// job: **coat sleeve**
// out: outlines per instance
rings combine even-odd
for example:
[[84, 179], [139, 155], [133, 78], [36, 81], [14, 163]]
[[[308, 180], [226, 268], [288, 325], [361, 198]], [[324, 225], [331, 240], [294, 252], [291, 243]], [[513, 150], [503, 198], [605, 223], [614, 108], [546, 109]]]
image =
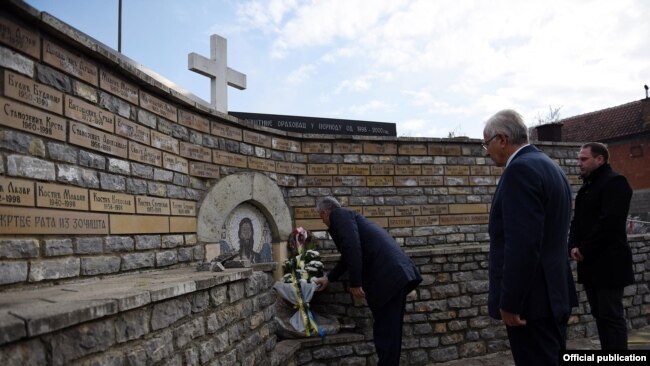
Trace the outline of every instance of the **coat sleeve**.
[[601, 190], [601, 198], [600, 211], [595, 222], [590, 225], [590, 229], [578, 244], [581, 254], [587, 259], [598, 256], [603, 249], [609, 245], [613, 245], [618, 242], [610, 237], [613, 232], [612, 228], [625, 226], [625, 222], [629, 208], [629, 203], [632, 195], [632, 191], [625, 177], [620, 174], [606, 183]]
[[349, 277], [350, 287], [362, 287], [362, 252], [359, 233], [355, 216], [344, 211], [340, 212], [333, 211], [330, 215], [330, 230], [334, 230], [336, 233], [337, 246], [341, 256], [339, 261], [335, 267], [328, 276], [329, 281], [335, 281], [347, 269], [349, 273]]
[[328, 280], [331, 282], [337, 281], [341, 275], [347, 271], [347, 266], [346, 262], [341, 259], [339, 259], [335, 266], [327, 275]]
[[504, 254], [503, 273], [501, 289], [500, 309], [516, 314], [522, 314], [524, 301], [533, 281], [533, 277], [541, 264], [540, 260], [544, 233], [544, 221], [545, 213], [543, 187], [542, 181], [537, 171], [524, 164], [512, 164], [508, 169], [508, 176], [503, 180], [502, 195], [502, 208], [504, 231]]

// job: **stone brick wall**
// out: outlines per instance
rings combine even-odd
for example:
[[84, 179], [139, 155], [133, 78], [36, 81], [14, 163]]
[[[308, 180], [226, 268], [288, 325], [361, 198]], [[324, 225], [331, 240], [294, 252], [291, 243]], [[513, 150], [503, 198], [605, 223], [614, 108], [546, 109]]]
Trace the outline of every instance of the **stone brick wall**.
[[[74, 291], [79, 298], [77, 306], [57, 306], [63, 300], [53, 292], [56, 288], [39, 293], [37, 298], [17, 297], [14, 301], [22, 307], [11, 312], [26, 324], [11, 329], [5, 313], [0, 316], [2, 331], [0, 346], [0, 365], [155, 365], [196, 365], [203, 364], [226, 365], [271, 365], [276, 341], [273, 322], [275, 295], [270, 289], [273, 282], [271, 273], [246, 269], [223, 274], [204, 274], [198, 277], [194, 271], [176, 272], [163, 280], [124, 277], [121, 282], [102, 281], [92, 284], [63, 287], [61, 291]], [[33, 304], [47, 299], [51, 305], [40, 309]], [[125, 293], [123, 283], [140, 282]]]
[[[327, 135], [318, 136], [289, 133], [258, 127], [215, 111], [164, 84], [168, 82], [148, 75], [133, 61], [46, 14], [42, 14], [19, 1], [10, 1], [0, 14], [0, 23], [5, 31], [0, 38], [0, 104], [0, 222], [0, 290], [58, 281], [192, 265], [205, 259], [206, 245], [197, 239], [197, 214], [211, 187], [222, 178], [241, 172], [257, 172], [267, 176], [282, 190], [296, 225], [318, 230], [324, 228], [313, 208], [318, 197], [331, 194], [388, 229], [404, 247], [483, 244], [487, 239], [486, 226], [490, 200], [501, 170], [484, 157], [478, 140], [449, 140], [430, 138], [383, 138]], [[541, 146], [575, 178], [572, 144], [554, 144]]]
[[[280, 357], [276, 355], [270, 274], [209, 274], [214, 280], [199, 283], [195, 265], [206, 259], [206, 244], [198, 239], [197, 216], [215, 186], [237, 173], [261, 173], [278, 187], [295, 224], [313, 230], [322, 241], [321, 249], [331, 263], [336, 254], [313, 207], [320, 196], [331, 195], [385, 227], [418, 263], [426, 281], [408, 300], [404, 356], [410, 365], [487, 353], [506, 348], [504, 329], [485, 316], [487, 221], [490, 202], [501, 171], [485, 158], [478, 139], [388, 138], [287, 133], [256, 126], [217, 112], [160, 77], [150, 75], [136, 63], [66, 24], [17, 0], [7, 0], [0, 9], [0, 235], [0, 357], [1, 364], [123, 364], [224, 364], [337, 362], [352, 357], [354, 364], [373, 363], [368, 308], [353, 306], [343, 284], [334, 284], [329, 292], [319, 295], [314, 306], [356, 324], [356, 334], [295, 343]], [[648, 325], [648, 237], [634, 241], [636, 269], [640, 282], [626, 290], [626, 304], [632, 327]], [[539, 146], [564, 168], [577, 191], [576, 144], [546, 143]], [[575, 313], [571, 334], [594, 334], [590, 316]], [[94, 294], [81, 289], [113, 280], [114, 292]], [[141, 288], [155, 278], [165, 278], [143, 293]], [[46, 304], [41, 301], [59, 286], [65, 286]], [[276, 232], [275, 243], [286, 240]], [[135, 303], [122, 307], [125, 297]], [[33, 303], [24, 299], [37, 293]], [[133, 286], [127, 291], [116, 284]]]

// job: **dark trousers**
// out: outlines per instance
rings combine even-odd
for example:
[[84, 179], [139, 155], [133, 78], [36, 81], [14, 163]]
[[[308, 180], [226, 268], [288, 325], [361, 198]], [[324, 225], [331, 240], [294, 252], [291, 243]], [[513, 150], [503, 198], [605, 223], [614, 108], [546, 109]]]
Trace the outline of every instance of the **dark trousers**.
[[623, 288], [596, 288], [585, 286], [586, 293], [593, 317], [595, 318], [602, 350], [626, 350], [628, 346], [627, 343], [627, 326], [624, 315], [624, 309], [622, 301], [623, 297]]
[[532, 319], [527, 319], [527, 324], [523, 326], [511, 327], [506, 327], [509, 340], [514, 361], [517, 366], [533, 366], [537, 365], [542, 366], [555, 365], [559, 365], [559, 352], [566, 349], [566, 335], [568, 315], [557, 319], [552, 318]]
[[373, 332], [374, 342], [378, 358], [378, 366], [395, 366], [399, 365], [402, 341], [402, 329], [407, 293], [405, 288], [395, 295], [383, 305], [378, 308], [371, 308], [374, 320], [373, 327]]

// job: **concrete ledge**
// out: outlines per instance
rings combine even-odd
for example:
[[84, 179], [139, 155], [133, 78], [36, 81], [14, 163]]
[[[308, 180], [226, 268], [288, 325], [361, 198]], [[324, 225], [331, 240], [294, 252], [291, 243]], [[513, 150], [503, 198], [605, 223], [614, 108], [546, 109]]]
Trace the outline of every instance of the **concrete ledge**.
[[126, 275], [91, 281], [56, 286], [47, 288], [17, 292], [4, 292], [0, 298], [0, 345], [18, 340], [25, 337], [32, 337], [45, 334], [77, 324], [133, 309], [152, 303], [250, 277], [253, 269], [230, 269], [220, 273], [210, 272], [198, 272], [192, 267], [172, 270]]

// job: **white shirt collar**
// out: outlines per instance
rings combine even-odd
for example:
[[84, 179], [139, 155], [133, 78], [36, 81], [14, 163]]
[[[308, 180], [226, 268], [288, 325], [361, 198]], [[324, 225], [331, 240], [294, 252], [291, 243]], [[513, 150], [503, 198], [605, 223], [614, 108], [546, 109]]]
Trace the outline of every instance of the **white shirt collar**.
[[519, 151], [526, 147], [530, 145], [531, 144], [526, 144], [524, 145], [523, 145], [519, 148], [509, 157], [507, 161], [506, 166], [507, 167], [515, 156], [519, 153]]

